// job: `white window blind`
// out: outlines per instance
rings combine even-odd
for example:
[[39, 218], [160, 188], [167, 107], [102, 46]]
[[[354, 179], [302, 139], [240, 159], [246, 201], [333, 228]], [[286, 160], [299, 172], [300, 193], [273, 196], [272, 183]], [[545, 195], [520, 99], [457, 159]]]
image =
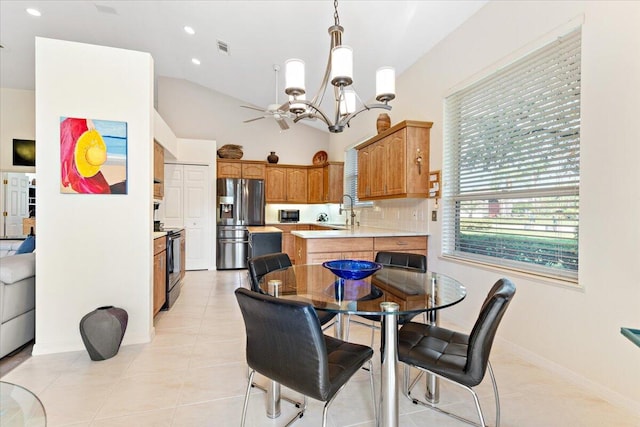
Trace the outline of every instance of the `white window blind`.
[[358, 168], [357, 163], [357, 150], [354, 148], [348, 148], [345, 152], [344, 177], [344, 193], [349, 195], [353, 198], [355, 206], [361, 207], [372, 206], [374, 202], [360, 201], [357, 196]]
[[483, 79], [447, 97], [445, 101], [444, 169], [443, 210], [443, 255], [513, 268], [537, 274], [577, 280], [578, 259], [580, 116], [581, 30], [576, 30]]

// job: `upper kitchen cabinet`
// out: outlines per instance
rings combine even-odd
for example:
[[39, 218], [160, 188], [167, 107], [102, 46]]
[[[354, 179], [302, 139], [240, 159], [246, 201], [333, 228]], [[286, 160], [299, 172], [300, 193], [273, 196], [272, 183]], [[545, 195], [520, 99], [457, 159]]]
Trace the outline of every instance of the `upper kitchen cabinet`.
[[177, 147], [178, 145], [176, 136], [167, 124], [158, 113], [154, 110], [153, 130], [154, 148], [153, 168], [154, 172], [153, 178], [154, 184], [154, 199], [163, 199], [164, 195], [164, 170], [165, 152], [171, 158], [175, 158], [177, 154]]
[[431, 122], [403, 121], [357, 146], [358, 154], [358, 198], [362, 200], [369, 200], [395, 198], [427, 198], [429, 193], [429, 142]]
[[323, 203], [342, 203], [342, 197], [344, 193], [344, 162], [328, 162], [323, 168]]
[[344, 162], [328, 162], [324, 166], [308, 167], [308, 196], [307, 203], [341, 203], [341, 198], [343, 194], [344, 166]]
[[307, 201], [309, 203], [324, 203], [324, 167], [312, 167], [307, 170], [308, 191], [307, 196], [308, 196]]
[[267, 203], [307, 203], [307, 168], [298, 166], [288, 165], [272, 166], [267, 164], [266, 169], [266, 178], [265, 191]]
[[164, 147], [157, 142], [154, 142], [154, 199], [163, 199], [164, 195]]
[[266, 162], [262, 161], [248, 161], [229, 159], [217, 159], [217, 178], [235, 178], [258, 179], [265, 179]]

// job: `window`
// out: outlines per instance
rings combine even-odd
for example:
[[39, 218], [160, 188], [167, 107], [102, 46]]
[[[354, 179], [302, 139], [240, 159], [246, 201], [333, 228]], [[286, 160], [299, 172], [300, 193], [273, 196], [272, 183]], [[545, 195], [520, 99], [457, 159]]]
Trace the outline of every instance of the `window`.
[[483, 79], [447, 97], [445, 103], [443, 226], [443, 255], [450, 256], [573, 281], [577, 280], [578, 262], [579, 188], [581, 41], [580, 30], [576, 30]]
[[374, 202], [360, 201], [357, 196], [357, 191], [358, 187], [357, 185], [358, 179], [357, 150], [352, 147], [345, 150], [344, 179], [344, 193], [349, 195], [353, 198], [355, 206], [361, 207], [372, 206]]

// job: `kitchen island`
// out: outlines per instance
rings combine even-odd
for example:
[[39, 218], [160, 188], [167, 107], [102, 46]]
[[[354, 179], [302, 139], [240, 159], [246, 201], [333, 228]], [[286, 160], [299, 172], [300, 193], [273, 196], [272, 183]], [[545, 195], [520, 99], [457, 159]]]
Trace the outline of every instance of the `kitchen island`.
[[373, 261], [378, 251], [406, 252], [427, 255], [427, 246], [428, 232], [415, 232], [382, 228], [361, 226], [336, 230], [300, 230], [291, 232], [295, 239], [295, 264], [316, 264], [335, 259], [359, 259]]

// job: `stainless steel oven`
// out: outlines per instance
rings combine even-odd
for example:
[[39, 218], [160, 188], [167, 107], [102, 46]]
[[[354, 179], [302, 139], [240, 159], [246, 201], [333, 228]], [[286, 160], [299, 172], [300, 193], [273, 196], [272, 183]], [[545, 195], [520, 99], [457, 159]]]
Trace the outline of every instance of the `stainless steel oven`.
[[181, 273], [184, 266], [181, 265], [181, 250], [182, 238], [181, 229], [176, 229], [174, 230], [167, 230], [167, 275], [166, 300], [164, 308], [169, 309], [175, 302], [180, 294], [181, 282]]

